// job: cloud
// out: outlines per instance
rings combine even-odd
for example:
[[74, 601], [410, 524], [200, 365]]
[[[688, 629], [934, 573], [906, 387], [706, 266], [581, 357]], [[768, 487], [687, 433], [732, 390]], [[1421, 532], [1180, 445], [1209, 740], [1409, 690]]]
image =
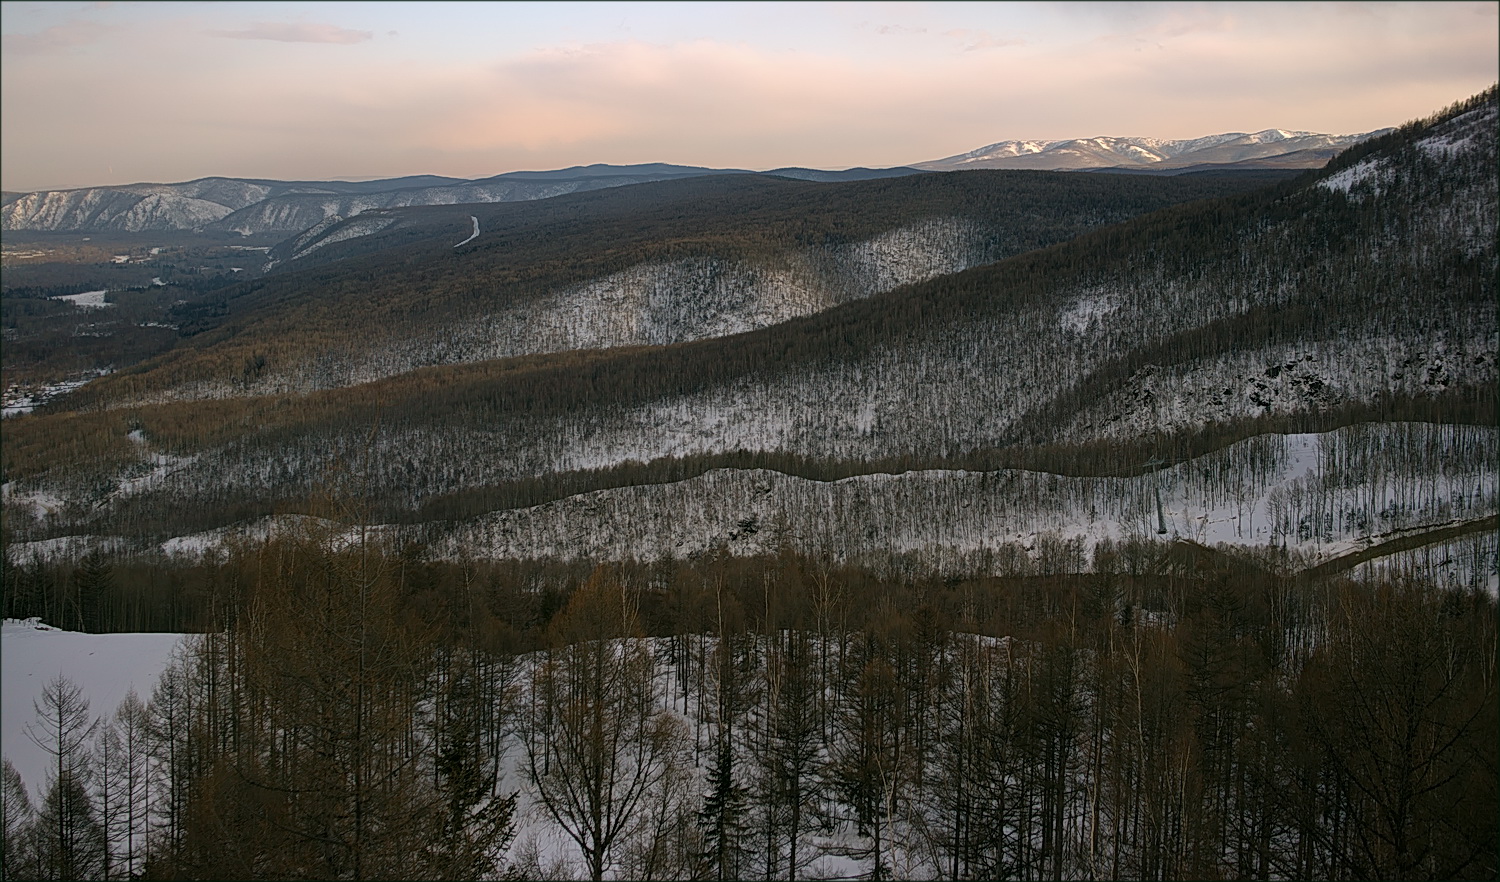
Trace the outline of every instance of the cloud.
[[964, 51], [972, 51], [1026, 45], [1027, 41], [1017, 38], [1004, 38], [982, 30], [954, 29], [943, 33], [943, 36], [957, 40], [963, 47]]
[[[851, 46], [794, 50], [747, 39], [538, 41], [525, 50], [431, 52], [420, 34], [402, 27], [400, 41], [374, 36], [390, 52], [274, 51], [264, 42], [203, 40], [206, 28], [248, 29], [248, 21], [211, 22], [195, 15], [142, 27], [121, 26], [84, 47], [22, 55], [5, 46], [0, 161], [7, 187], [82, 186], [121, 180], [181, 180], [212, 174], [308, 179], [427, 171], [464, 176], [596, 162], [667, 161], [727, 167], [894, 165], [945, 156], [1003, 139], [1138, 135], [1174, 138], [1273, 128], [1359, 132], [1425, 115], [1494, 81], [1497, 55], [1492, 16], [1463, 5], [1344, 7], [1277, 6], [1275, 15], [1254, 14], [1259, 7], [1110, 6], [1088, 12], [1065, 3], [1038, 19], [929, 23], [926, 33], [880, 34], [871, 24]], [[32, 46], [67, 47], [93, 38], [87, 26], [28, 36]], [[981, 51], [998, 36], [1026, 39], [1015, 48]], [[142, 115], [142, 96], [173, 95]], [[116, 137], [147, 123], [151, 134]]]
[[238, 30], [209, 30], [209, 35], [237, 39], [303, 43], [354, 44], [371, 40], [374, 36], [373, 32], [341, 28], [332, 24], [300, 23], [256, 22], [247, 28]]
[[29, 55], [49, 53], [95, 42], [115, 28], [88, 21], [75, 20], [49, 27], [35, 34], [6, 34], [3, 38], [3, 52]]

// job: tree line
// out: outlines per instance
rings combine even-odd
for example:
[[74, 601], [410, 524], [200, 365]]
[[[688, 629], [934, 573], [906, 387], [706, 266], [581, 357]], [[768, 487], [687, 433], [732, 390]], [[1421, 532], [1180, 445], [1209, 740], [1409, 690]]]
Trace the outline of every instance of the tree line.
[[[1496, 600], [1485, 591], [1455, 592], [1412, 581], [1289, 582], [1252, 556], [1228, 557], [1190, 546], [1104, 548], [1092, 576], [898, 580], [789, 554], [540, 571], [517, 564], [432, 566], [369, 541], [339, 546], [311, 531], [239, 550], [226, 602], [144, 702], [131, 700], [98, 724], [64, 681], [45, 689], [31, 733], [55, 760], [37, 807], [11, 771], [5, 773], [6, 878], [480, 878], [581, 873], [591, 878], [795, 879], [853, 872], [868, 878], [1492, 878], [1496, 871]], [[542, 845], [541, 830], [557, 830], [564, 853]]]

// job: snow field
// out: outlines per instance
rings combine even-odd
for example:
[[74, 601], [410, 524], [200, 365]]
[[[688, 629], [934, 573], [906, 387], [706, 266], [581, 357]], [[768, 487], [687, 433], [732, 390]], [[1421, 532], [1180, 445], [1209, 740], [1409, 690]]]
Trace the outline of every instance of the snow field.
[[50, 299], [70, 302], [79, 308], [88, 309], [111, 308], [114, 304], [105, 301], [105, 296], [109, 294], [107, 290], [98, 290], [69, 295], [59, 295]]
[[34, 703], [40, 701], [44, 686], [61, 674], [79, 686], [94, 718], [111, 720], [118, 706], [132, 688], [144, 704], [150, 700], [155, 683], [186, 635], [167, 633], [87, 634], [61, 630], [34, 619], [6, 619], [0, 629], [0, 753], [10, 760], [32, 793], [34, 805], [40, 802], [48, 783], [49, 755], [28, 738], [25, 730], [36, 718]]

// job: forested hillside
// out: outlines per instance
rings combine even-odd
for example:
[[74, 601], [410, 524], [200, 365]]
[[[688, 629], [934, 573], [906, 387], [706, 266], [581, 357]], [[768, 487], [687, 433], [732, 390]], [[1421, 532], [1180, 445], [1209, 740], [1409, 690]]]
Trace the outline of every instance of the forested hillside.
[[[400, 315], [419, 341], [429, 304], [463, 302], [504, 278], [574, 271], [587, 279], [566, 290], [606, 299], [635, 285], [652, 259], [678, 253], [674, 282], [639, 283], [649, 292], [695, 290], [719, 261], [748, 260], [792, 239], [864, 243], [822, 247], [855, 266], [882, 242], [928, 262], [917, 278], [975, 258], [913, 246], [973, 226], [912, 218], [989, 198], [960, 174], [841, 184], [772, 183], [804, 194], [802, 226], [777, 227], [753, 212], [728, 214], [687, 242], [659, 231], [699, 229], [710, 208], [670, 188], [722, 188], [709, 178], [669, 185], [642, 222], [631, 188], [614, 189], [588, 208], [606, 227], [570, 219], [585, 207], [555, 200], [544, 208], [551, 221], [508, 229], [488, 214], [496, 232], [474, 260], [461, 260], [450, 243], [420, 244], [254, 282], [225, 304], [232, 314], [159, 363], [96, 381], [58, 409], [13, 422], [4, 450], [15, 539], [86, 533], [155, 542], [301, 507], [331, 481], [361, 488], [379, 521], [462, 518], [597, 488], [682, 480], [716, 467], [767, 467], [815, 479], [925, 468], [1028, 468], [1077, 475], [1138, 475], [1150, 460], [1180, 461], [1265, 432], [1326, 431], [1361, 421], [1414, 420], [1495, 424], [1495, 99], [1490, 93], [1358, 147], [1322, 172], [1248, 193], [1188, 203], [1003, 260], [869, 295], [881, 276], [844, 271], [853, 300], [757, 331], [676, 344], [580, 350], [423, 368], [374, 382], [296, 395], [282, 353], [252, 355], [244, 341], [306, 340], [340, 316], [355, 335], [371, 315]], [[892, 217], [846, 212], [827, 193], [865, 199], [896, 192], [903, 238], [866, 238]], [[510, 301], [531, 339], [545, 342], [549, 300]], [[596, 240], [606, 228], [614, 246], [571, 260], [570, 228]], [[291, 362], [305, 373], [339, 360], [328, 345]], [[682, 257], [705, 240], [734, 248], [711, 257]], [[596, 340], [606, 331], [584, 323], [556, 333]], [[205, 384], [202, 371], [227, 361], [234, 376]], [[533, 234], [532, 262], [514, 265], [507, 259]], [[728, 179], [758, 200], [768, 182]], [[532, 549], [538, 555], [581, 553], [566, 543]], [[144, 405], [164, 393], [201, 399]], [[1043, 189], [1054, 178], [1006, 177]]]
[[342, 223], [319, 225], [271, 250], [272, 274], [184, 306], [172, 317], [188, 336], [177, 349], [91, 391], [112, 406], [166, 400], [309, 391], [366, 382], [423, 367], [549, 352], [677, 342], [749, 331], [1069, 239], [1089, 230], [1180, 202], [1253, 188], [1265, 179], [1235, 175], [1163, 181], [1026, 173], [987, 172], [824, 184], [753, 176], [699, 177], [525, 203], [367, 212]]

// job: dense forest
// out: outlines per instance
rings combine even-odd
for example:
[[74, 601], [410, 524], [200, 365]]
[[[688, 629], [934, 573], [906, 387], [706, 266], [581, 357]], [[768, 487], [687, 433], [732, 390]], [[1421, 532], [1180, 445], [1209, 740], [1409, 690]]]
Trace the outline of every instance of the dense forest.
[[[746, 176], [713, 177], [630, 186], [527, 203], [393, 210], [391, 224], [372, 233], [370, 212], [322, 234], [331, 243], [295, 260], [288, 253], [267, 277], [223, 290], [209, 300], [184, 304], [176, 318], [189, 338], [175, 351], [134, 371], [128, 384], [99, 393], [117, 402], [325, 389], [392, 375], [426, 365], [460, 363], [556, 350], [559, 344], [534, 325], [499, 332], [488, 326], [551, 316], [554, 323], [581, 320], [573, 312], [610, 307], [586, 286], [650, 283], [630, 275], [667, 273], [656, 294], [637, 308], [660, 328], [655, 336], [566, 340], [565, 350], [694, 339], [691, 328], [678, 328], [720, 308], [751, 330], [896, 287], [1071, 239], [1080, 233], [1174, 204], [1256, 188], [1268, 178], [1238, 175], [1149, 180], [1050, 173], [981, 172], [840, 183], [818, 183]], [[240, 364], [260, 353], [269, 363], [246, 383]], [[455, 248], [468, 232], [473, 216], [483, 232], [474, 242]], [[489, 340], [495, 334], [513, 339], [507, 347]]]
[[[341, 547], [313, 530], [241, 550], [198, 578], [193, 615], [204, 625], [152, 692], [113, 709], [83, 707], [65, 678], [48, 686], [32, 731], [57, 762], [38, 805], [7, 766], [5, 786], [6, 878], [701, 878], [1339, 878], [1493, 878], [1496, 872], [1496, 603], [1490, 591], [1452, 591], [1418, 581], [1285, 578], [1272, 560], [1227, 557], [1185, 544], [1098, 550], [1091, 575], [895, 580], [794, 555], [600, 567], [424, 564], [372, 542]], [[122, 575], [87, 560], [75, 577], [86, 617], [89, 591]]]

